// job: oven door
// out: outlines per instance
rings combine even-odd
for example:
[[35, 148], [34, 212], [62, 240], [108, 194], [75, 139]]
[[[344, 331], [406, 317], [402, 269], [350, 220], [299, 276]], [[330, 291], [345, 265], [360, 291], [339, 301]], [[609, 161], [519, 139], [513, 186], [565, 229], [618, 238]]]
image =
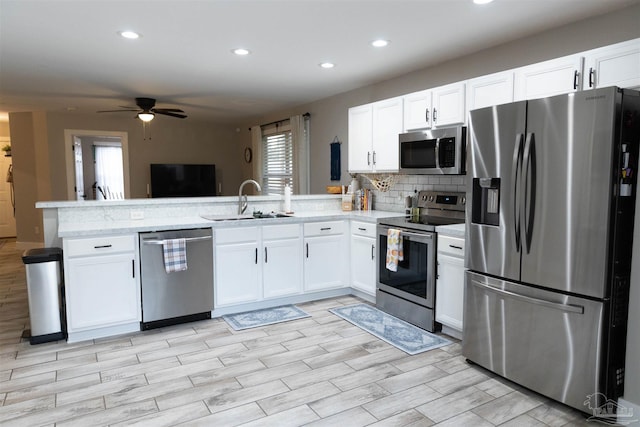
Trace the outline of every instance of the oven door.
[[378, 288], [385, 292], [430, 308], [434, 308], [435, 290], [435, 233], [429, 232], [419, 232], [411, 230], [400, 229], [403, 240], [403, 260], [398, 262], [398, 267], [396, 273], [386, 268], [387, 232], [391, 227], [384, 225], [378, 225], [378, 245], [379, 251], [377, 277]]

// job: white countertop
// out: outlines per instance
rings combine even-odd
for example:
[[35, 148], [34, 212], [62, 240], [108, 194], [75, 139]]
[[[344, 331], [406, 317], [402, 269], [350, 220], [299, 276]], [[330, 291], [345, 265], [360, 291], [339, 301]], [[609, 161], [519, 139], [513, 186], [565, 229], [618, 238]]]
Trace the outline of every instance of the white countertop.
[[399, 212], [377, 211], [348, 211], [335, 210], [331, 211], [316, 211], [294, 212], [292, 217], [214, 221], [205, 219], [197, 215], [174, 218], [151, 218], [135, 220], [97, 221], [74, 223], [64, 223], [59, 225], [58, 232], [58, 237], [78, 237], [111, 234], [121, 234], [154, 231], [212, 227], [221, 228], [262, 225], [270, 225], [288, 223], [298, 223], [312, 221], [318, 221], [356, 219], [375, 223], [378, 219], [387, 217], [398, 216]]
[[464, 223], [460, 224], [456, 224], [437, 226], [436, 228], [436, 232], [442, 234], [456, 237], [465, 238], [465, 233], [466, 227]]

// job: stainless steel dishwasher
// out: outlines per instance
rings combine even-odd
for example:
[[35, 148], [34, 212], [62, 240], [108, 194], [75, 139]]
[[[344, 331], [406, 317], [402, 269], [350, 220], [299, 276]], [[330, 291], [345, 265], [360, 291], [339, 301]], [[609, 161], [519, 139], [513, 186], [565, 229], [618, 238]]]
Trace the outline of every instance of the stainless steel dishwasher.
[[[139, 233], [139, 240], [141, 263], [142, 318], [141, 327], [144, 330], [180, 323], [211, 318], [213, 307], [213, 250], [212, 231], [209, 227], [202, 229], [174, 230]], [[164, 266], [163, 246], [166, 240], [184, 238], [186, 243], [187, 270], [167, 273]]]

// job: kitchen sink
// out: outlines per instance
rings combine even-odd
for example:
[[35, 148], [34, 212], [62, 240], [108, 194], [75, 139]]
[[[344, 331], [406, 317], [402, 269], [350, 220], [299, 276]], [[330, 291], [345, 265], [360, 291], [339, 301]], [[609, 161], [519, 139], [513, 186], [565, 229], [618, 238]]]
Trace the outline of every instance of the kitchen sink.
[[253, 213], [253, 218], [259, 219], [272, 218], [282, 218], [291, 217], [294, 215], [289, 214], [272, 212], [268, 213], [256, 212]]
[[293, 215], [289, 214], [272, 212], [268, 213], [264, 213], [257, 211], [252, 214], [247, 214], [237, 215], [231, 214], [213, 215], [201, 215], [202, 218], [212, 221], [232, 221], [254, 219], [283, 218], [288, 217], [293, 217]]

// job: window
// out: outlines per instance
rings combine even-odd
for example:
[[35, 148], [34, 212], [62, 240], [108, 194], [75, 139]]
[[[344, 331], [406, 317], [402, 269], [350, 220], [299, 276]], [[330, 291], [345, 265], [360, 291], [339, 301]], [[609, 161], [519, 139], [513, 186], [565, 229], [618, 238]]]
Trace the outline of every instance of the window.
[[122, 147], [110, 145], [103, 145], [97, 142], [94, 146], [95, 152], [95, 174], [96, 196], [96, 200], [117, 199], [124, 199], [124, 186], [122, 152]]
[[286, 184], [293, 188], [293, 143], [291, 130], [284, 130], [276, 128], [273, 132], [264, 131], [262, 139], [263, 165], [262, 194], [269, 195], [283, 195]]

